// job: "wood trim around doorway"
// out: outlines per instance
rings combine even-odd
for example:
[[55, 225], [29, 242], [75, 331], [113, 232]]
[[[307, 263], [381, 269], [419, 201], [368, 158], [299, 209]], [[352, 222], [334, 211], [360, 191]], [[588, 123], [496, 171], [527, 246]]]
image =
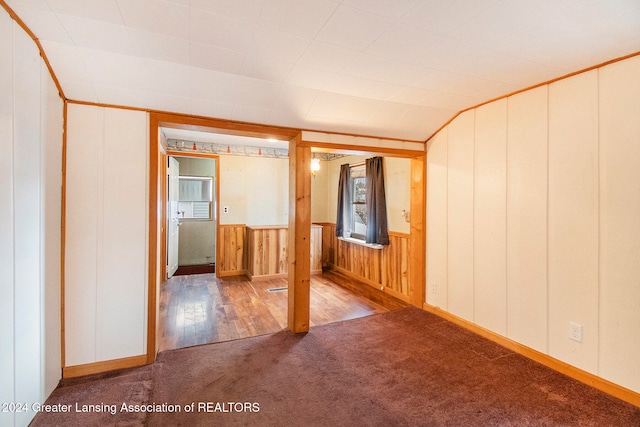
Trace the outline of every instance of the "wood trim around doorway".
[[[147, 363], [154, 363], [158, 349], [157, 330], [159, 309], [158, 305], [160, 286], [166, 276], [166, 200], [166, 157], [170, 155], [185, 156], [185, 152], [174, 153], [165, 149], [160, 140], [161, 135], [158, 130], [160, 126], [267, 138], [271, 137], [283, 140], [295, 140], [297, 148], [310, 150], [316, 147], [316, 143], [301, 141], [300, 130], [273, 126], [259, 125], [160, 112], [149, 112], [150, 134], [150, 145], [149, 162], [150, 166], [149, 187], [149, 225], [148, 272]], [[411, 303], [419, 307], [424, 303], [425, 249], [424, 224], [418, 223], [425, 218], [425, 183], [426, 179], [425, 164], [426, 153], [403, 149], [381, 152], [380, 147], [372, 147], [358, 146], [358, 151], [365, 151], [372, 155], [378, 154], [412, 159], [411, 207], [412, 213], [411, 235], [412, 267], [416, 272], [410, 276], [410, 286], [413, 290]], [[297, 163], [294, 173], [301, 177], [309, 171], [304, 161]], [[220, 168], [216, 167], [216, 198], [220, 193]], [[349, 151], [354, 147], [331, 143], [331, 149]], [[219, 156], [192, 152], [193, 157], [206, 157], [219, 158]], [[216, 248], [222, 247], [220, 233], [216, 233]], [[216, 270], [220, 266], [216, 249]], [[219, 212], [217, 212], [216, 227], [219, 228]], [[219, 210], [219, 202], [215, 206]]]

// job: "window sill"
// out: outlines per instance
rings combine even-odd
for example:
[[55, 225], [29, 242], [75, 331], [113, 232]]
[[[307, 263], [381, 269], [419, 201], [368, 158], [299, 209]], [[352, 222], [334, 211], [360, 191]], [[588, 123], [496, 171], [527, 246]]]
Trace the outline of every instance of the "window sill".
[[368, 243], [362, 240], [349, 237], [338, 237], [338, 239], [347, 242], [367, 247], [373, 249], [381, 250], [384, 246], [380, 244], [376, 244]]

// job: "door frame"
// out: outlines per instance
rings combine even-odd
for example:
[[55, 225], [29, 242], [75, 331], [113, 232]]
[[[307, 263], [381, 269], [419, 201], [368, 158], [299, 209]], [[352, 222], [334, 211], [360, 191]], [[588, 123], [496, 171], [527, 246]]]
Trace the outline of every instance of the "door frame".
[[[219, 119], [213, 119], [169, 113], [149, 112], [150, 135], [149, 182], [148, 304], [147, 311], [147, 364], [154, 363], [158, 350], [157, 329], [158, 321], [160, 286], [166, 276], [166, 157], [170, 155], [183, 156], [187, 153], [183, 151], [173, 152], [167, 149], [159, 131], [160, 127], [205, 131], [215, 133], [278, 139], [290, 141], [290, 148], [295, 147], [305, 153], [313, 148], [355, 152], [365, 151], [369, 154], [411, 158], [411, 194], [410, 243], [411, 251], [417, 255], [411, 257], [411, 274], [409, 285], [411, 289], [411, 303], [421, 308], [425, 300], [426, 281], [426, 151], [421, 151], [332, 143], [306, 142], [301, 139], [301, 129], [262, 125]], [[296, 209], [310, 210], [310, 196], [305, 198], [298, 188], [289, 196], [290, 203], [296, 204]], [[309, 252], [309, 239], [300, 238], [295, 230], [289, 244], [294, 243], [293, 247], [289, 247], [290, 252]], [[294, 162], [295, 166], [290, 162], [289, 180], [309, 172], [304, 162]], [[220, 190], [220, 161], [216, 168], [216, 199], [219, 200]], [[304, 279], [310, 272], [302, 272], [293, 277], [294, 282], [306, 282], [305, 288], [309, 286], [309, 281]], [[220, 251], [220, 233], [216, 232], [216, 265], [218, 265], [218, 255]], [[220, 157], [213, 154], [201, 153], [190, 153], [191, 157]], [[216, 227], [219, 231], [219, 203], [216, 201]], [[299, 313], [308, 312], [308, 307], [298, 307]], [[297, 331], [295, 326], [292, 332], [304, 332], [304, 327]], [[298, 243], [305, 247], [295, 248]], [[304, 200], [301, 205], [296, 200]], [[290, 298], [289, 307], [293, 304]]]
[[[178, 215], [177, 210], [178, 208], [174, 211], [171, 206], [171, 198], [177, 195], [173, 192], [178, 192], [178, 188], [172, 191], [172, 186], [176, 186], [175, 182], [172, 183], [173, 179], [173, 176], [179, 177], [179, 162], [174, 156], [168, 155], [167, 158], [167, 172], [166, 177], [167, 195], [165, 203], [168, 212], [165, 227], [166, 243], [167, 247], [166, 260], [166, 271], [163, 277], [169, 279], [169, 275], [173, 276], [177, 270], [178, 266], [178, 260], [177, 247], [179, 247], [179, 229], [180, 225], [179, 218], [172, 216], [174, 215]], [[172, 225], [174, 218], [177, 222], [176, 229], [176, 233], [177, 237], [173, 243], [173, 230]], [[176, 245], [176, 254], [175, 265], [171, 265], [173, 250], [173, 245]], [[174, 161], [178, 171], [177, 175], [173, 175], [171, 174], [173, 165], [171, 165], [172, 160]]]
[[216, 195], [215, 211], [216, 223], [216, 265], [219, 265], [218, 260], [221, 246], [219, 229], [220, 223], [220, 156], [214, 154], [169, 150], [159, 131], [160, 127], [193, 130], [222, 134], [291, 140], [299, 134], [299, 130], [290, 128], [260, 125], [219, 119], [213, 119], [169, 113], [149, 112], [149, 135], [150, 139], [149, 150], [149, 227], [148, 272], [147, 343], [147, 364], [154, 363], [158, 349], [157, 331], [158, 323], [160, 286], [166, 279], [167, 268], [166, 264], [167, 184], [167, 156], [209, 158], [217, 160], [215, 189]]
[[[166, 150], [165, 160], [170, 157], [195, 158], [207, 159], [216, 161], [215, 168], [215, 188], [214, 207], [215, 211], [213, 213], [215, 220], [216, 246], [214, 263], [218, 266], [219, 230], [219, 185], [220, 180], [219, 165], [219, 156], [214, 154], [180, 151]], [[167, 227], [169, 219], [167, 213], [168, 191], [166, 177], [161, 184], [163, 187], [162, 192], [165, 196], [162, 201], [163, 217], [164, 222], [161, 233], [162, 244], [160, 256], [166, 261], [161, 266], [161, 275], [162, 281], [167, 280], [167, 259], [168, 254], [167, 247]], [[165, 177], [168, 176], [165, 170]], [[164, 161], [166, 167], [167, 161]]]

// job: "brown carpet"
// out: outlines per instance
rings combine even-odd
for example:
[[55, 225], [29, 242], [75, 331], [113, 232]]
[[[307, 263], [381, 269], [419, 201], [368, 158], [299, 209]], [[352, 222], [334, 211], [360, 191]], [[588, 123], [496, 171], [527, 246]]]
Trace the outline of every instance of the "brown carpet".
[[[286, 331], [260, 337], [162, 352], [154, 365], [111, 374], [63, 381], [47, 402], [51, 404], [116, 404], [117, 413], [39, 413], [33, 426], [83, 425], [156, 426], [242, 425], [255, 426], [411, 426], [640, 426], [640, 409], [571, 379], [426, 312], [412, 307], [391, 312], [312, 328], [307, 335], [294, 335]], [[122, 412], [122, 402], [128, 405], [156, 403], [158, 412]], [[162, 404], [179, 405], [180, 412], [169, 412]]]

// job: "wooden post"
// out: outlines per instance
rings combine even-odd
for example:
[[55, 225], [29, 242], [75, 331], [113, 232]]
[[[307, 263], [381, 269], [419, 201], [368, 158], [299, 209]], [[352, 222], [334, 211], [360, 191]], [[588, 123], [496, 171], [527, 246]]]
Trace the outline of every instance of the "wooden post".
[[420, 156], [411, 160], [411, 174], [410, 211], [409, 274], [409, 293], [411, 304], [421, 308], [425, 300], [426, 283], [425, 281], [426, 259], [425, 210], [425, 187], [426, 175], [425, 166], [426, 162], [425, 156]]
[[310, 244], [311, 222], [311, 176], [310, 172], [311, 152], [310, 147], [300, 147], [301, 134], [289, 142], [289, 223], [288, 236], [289, 242], [288, 267], [288, 328], [295, 333], [303, 333], [309, 331], [310, 293]]

